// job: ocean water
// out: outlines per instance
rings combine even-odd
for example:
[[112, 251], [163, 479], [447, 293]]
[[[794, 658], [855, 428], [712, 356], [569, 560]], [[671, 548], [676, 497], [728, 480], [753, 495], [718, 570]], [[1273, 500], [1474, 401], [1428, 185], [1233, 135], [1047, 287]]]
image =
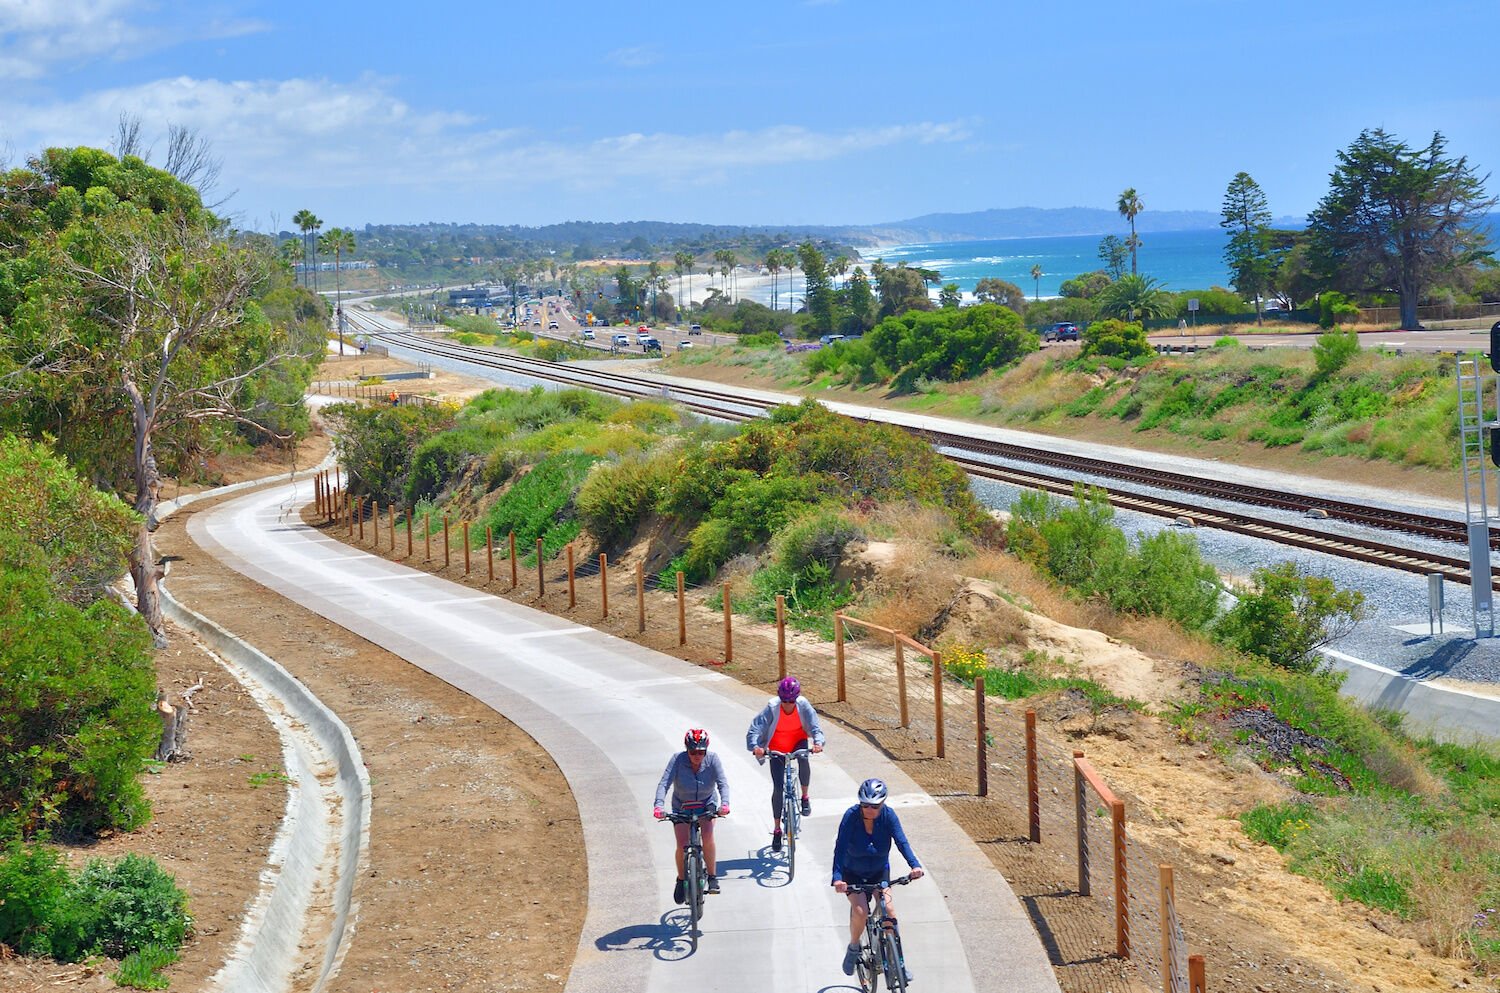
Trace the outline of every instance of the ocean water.
[[[1097, 252], [1102, 235], [953, 242], [897, 246], [864, 252], [866, 260], [883, 259], [888, 265], [905, 261], [910, 266], [935, 269], [942, 273], [942, 283], [954, 282], [970, 297], [979, 279], [996, 276], [1017, 285], [1029, 295], [1058, 296], [1061, 283], [1082, 273], [1102, 268]], [[1137, 253], [1139, 273], [1159, 281], [1165, 289], [1177, 291], [1228, 285], [1229, 274], [1222, 257], [1228, 236], [1221, 230], [1144, 233]], [[1030, 273], [1034, 265], [1041, 265], [1040, 291]]]
[[[1090, 235], [913, 244], [864, 250], [860, 263], [868, 274], [871, 263], [879, 258], [891, 266], [905, 261], [909, 266], [936, 269], [942, 274], [941, 283], [957, 282], [966, 300], [972, 300], [974, 288], [980, 279], [997, 276], [1018, 286], [1030, 297], [1038, 293], [1042, 297], [1058, 297], [1061, 283], [1080, 274], [1102, 268], [1097, 252], [1102, 235]], [[1142, 234], [1138, 257], [1139, 272], [1159, 281], [1165, 289], [1176, 291], [1227, 286], [1230, 277], [1222, 258], [1227, 236], [1221, 229]], [[789, 293], [800, 307], [804, 291], [800, 272], [793, 275], [789, 291], [787, 274], [780, 275], [778, 297], [785, 309]], [[770, 286], [743, 290], [740, 295], [770, 305]], [[1030, 271], [1035, 264], [1043, 268], [1039, 288]], [[935, 299], [941, 284], [929, 290]]]

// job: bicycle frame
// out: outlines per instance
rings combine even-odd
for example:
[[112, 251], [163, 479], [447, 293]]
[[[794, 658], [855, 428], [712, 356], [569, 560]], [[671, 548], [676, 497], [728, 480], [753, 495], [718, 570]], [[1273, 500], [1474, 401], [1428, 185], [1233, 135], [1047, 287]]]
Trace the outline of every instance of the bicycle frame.
[[886, 893], [890, 886], [907, 884], [912, 881], [909, 875], [878, 884], [855, 884], [847, 887], [849, 892], [864, 893], [868, 898], [869, 910], [865, 925], [864, 943], [860, 951], [859, 964], [859, 976], [862, 987], [872, 992], [878, 988], [880, 976], [886, 976], [888, 990], [905, 990], [904, 961], [899, 932], [893, 922], [888, 937], [885, 925], [888, 919]]

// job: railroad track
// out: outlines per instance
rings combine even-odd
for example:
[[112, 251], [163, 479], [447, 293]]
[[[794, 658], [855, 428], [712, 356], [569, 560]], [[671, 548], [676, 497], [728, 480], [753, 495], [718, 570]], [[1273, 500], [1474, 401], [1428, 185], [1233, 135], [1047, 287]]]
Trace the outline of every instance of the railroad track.
[[[1461, 543], [1468, 541], [1463, 523], [1428, 516], [1130, 466], [1092, 458], [979, 439], [927, 429], [906, 428], [936, 447], [961, 451], [944, 452], [946, 457], [974, 476], [1070, 496], [1076, 478], [1055, 473], [1083, 473], [1187, 495], [1306, 513], [1320, 511], [1330, 518], [1369, 527]], [[1111, 505], [1200, 527], [1208, 527], [1418, 574], [1438, 573], [1463, 585], [1470, 582], [1468, 560], [1362, 538], [1330, 534], [1315, 527], [1268, 521], [1247, 513], [1205, 508], [1200, 504], [1105, 486]], [[363, 330], [409, 350], [548, 381], [589, 388], [628, 398], [669, 399], [705, 416], [740, 421], [762, 416], [775, 403], [722, 393], [714, 388], [673, 384], [668, 386], [615, 372], [579, 369], [556, 363], [443, 342], [391, 329], [361, 314]], [[997, 465], [974, 455], [1029, 463], [1047, 469]], [[1500, 547], [1500, 534], [1492, 532], [1491, 547]]]

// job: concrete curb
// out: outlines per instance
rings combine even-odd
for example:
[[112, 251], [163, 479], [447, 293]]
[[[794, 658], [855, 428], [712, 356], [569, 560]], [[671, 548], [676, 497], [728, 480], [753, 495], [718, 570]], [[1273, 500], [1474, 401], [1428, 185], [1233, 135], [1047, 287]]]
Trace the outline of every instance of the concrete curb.
[[1500, 699], [1445, 686], [1436, 686], [1341, 652], [1324, 648], [1322, 654], [1347, 676], [1340, 692], [1370, 707], [1399, 711], [1407, 716], [1403, 728], [1411, 734], [1430, 734], [1437, 740], [1468, 745], [1478, 739], [1500, 740]]
[[[162, 583], [160, 589], [164, 613], [175, 623], [193, 632], [254, 695], [282, 737], [285, 757], [297, 787], [289, 792], [287, 811], [272, 847], [269, 865], [262, 875], [262, 888], [245, 920], [235, 952], [211, 981], [211, 988], [259, 993], [279, 993], [290, 988], [292, 977], [306, 955], [298, 952], [308, 935], [309, 911], [320, 910], [332, 916], [312, 990], [321, 990], [338, 971], [353, 932], [355, 881], [368, 860], [371, 796], [369, 778], [357, 744], [349, 728], [303, 684], [270, 657], [176, 600]], [[157, 517], [162, 520], [191, 503], [310, 475], [335, 464], [333, 454], [314, 467], [188, 495], [162, 504]]]

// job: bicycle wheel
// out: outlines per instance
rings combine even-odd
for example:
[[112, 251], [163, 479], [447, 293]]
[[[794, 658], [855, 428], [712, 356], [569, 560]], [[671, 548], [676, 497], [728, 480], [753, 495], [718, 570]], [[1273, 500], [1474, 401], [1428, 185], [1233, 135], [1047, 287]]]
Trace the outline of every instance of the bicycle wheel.
[[695, 848], [689, 848], [686, 854], [684, 867], [686, 888], [686, 900], [689, 913], [689, 937], [693, 950], [697, 948], [699, 929], [698, 925], [702, 915], [702, 903], [701, 854]]
[[866, 941], [862, 944], [856, 966], [856, 974], [862, 990], [866, 993], [878, 993], [880, 970], [875, 958], [875, 954], [867, 933]]
[[907, 987], [896, 936], [894, 931], [887, 930], [882, 933], [881, 946], [883, 964], [888, 990], [892, 993], [904, 993]]

